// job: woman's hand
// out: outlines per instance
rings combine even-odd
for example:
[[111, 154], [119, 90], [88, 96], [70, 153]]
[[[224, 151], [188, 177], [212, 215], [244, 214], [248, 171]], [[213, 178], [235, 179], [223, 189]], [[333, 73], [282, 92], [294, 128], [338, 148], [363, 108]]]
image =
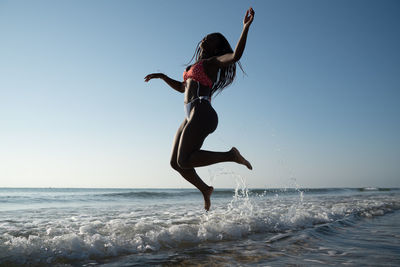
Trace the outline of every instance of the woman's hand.
[[245, 17], [243, 21], [244, 28], [245, 27], [249, 27], [251, 24], [254, 18], [255, 13], [253, 9], [252, 8], [251, 6], [246, 12]]
[[162, 78], [166, 76], [162, 73], [151, 73], [153, 74], [149, 74], [144, 78], [145, 82], [147, 82], [152, 79], [158, 78]]

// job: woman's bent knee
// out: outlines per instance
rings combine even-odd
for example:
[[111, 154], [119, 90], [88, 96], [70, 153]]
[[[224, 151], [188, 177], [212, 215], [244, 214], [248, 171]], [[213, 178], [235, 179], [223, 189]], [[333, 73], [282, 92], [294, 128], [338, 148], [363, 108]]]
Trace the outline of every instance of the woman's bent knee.
[[180, 171], [181, 169], [176, 160], [175, 159], [171, 159], [170, 164], [173, 169], [177, 171]]
[[177, 162], [180, 168], [183, 169], [189, 169], [193, 168], [190, 164], [188, 160], [186, 159], [178, 158]]

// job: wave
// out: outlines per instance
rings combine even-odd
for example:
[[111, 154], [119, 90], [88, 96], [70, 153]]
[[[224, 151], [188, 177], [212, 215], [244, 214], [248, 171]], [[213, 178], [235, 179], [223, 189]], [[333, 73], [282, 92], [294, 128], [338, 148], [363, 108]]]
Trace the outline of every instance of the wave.
[[[400, 209], [400, 198], [398, 194], [347, 195], [305, 196], [300, 189], [289, 190], [290, 194], [298, 193], [293, 198], [283, 194], [274, 194], [276, 191], [252, 190], [239, 186], [234, 190], [226, 190], [216, 191], [216, 195], [233, 194], [229, 201], [216, 204], [209, 213], [195, 213], [191, 205], [170, 206], [166, 209], [158, 209], [155, 205], [143, 210], [112, 210], [108, 208], [88, 209], [78, 212], [72, 209], [69, 214], [66, 210], [60, 211], [54, 210], [52, 214], [50, 210], [33, 211], [31, 215], [24, 213], [10, 221], [0, 220], [0, 236], [0, 264], [60, 264], [95, 260], [99, 262], [105, 258], [170, 249], [193, 247], [209, 242], [221, 242], [244, 239], [252, 235], [263, 235], [267, 242], [277, 242], [304, 229], [318, 229], [330, 232], [329, 226], [339, 222], [348, 227], [354, 227], [358, 220], [380, 216]], [[157, 192], [143, 191], [108, 193], [110, 197], [164, 197], [185, 194], [199, 194], [193, 190], [179, 190], [167, 192], [161, 190]], [[319, 194], [341, 189], [310, 189], [311, 192]], [[359, 189], [349, 189], [355, 192]]]
[[357, 190], [362, 192], [365, 191], [397, 191], [400, 189], [398, 188], [385, 188], [369, 187], [366, 187], [362, 188], [358, 188]]
[[[383, 192], [392, 191], [399, 191], [399, 188], [375, 188], [368, 187], [364, 188], [283, 188], [261, 189], [247, 189], [249, 195], [257, 196], [264, 195], [278, 194], [280, 195], [293, 194], [297, 195], [301, 192], [309, 194], [324, 194], [347, 193], [358, 192], [385, 191]], [[122, 192], [109, 193], [97, 194], [98, 197], [106, 197], [113, 198], [111, 197], [133, 198], [139, 198], [143, 199], [150, 198], [163, 198], [186, 197], [196, 196], [200, 194], [198, 190], [192, 189], [176, 189], [158, 190], [156, 189], [140, 190], [135, 189], [134, 191]], [[215, 189], [213, 193], [213, 197], [233, 197], [236, 193], [236, 189]]]
[[[162, 191], [150, 189], [151, 190], [147, 190], [139, 191], [138, 190], [126, 192], [109, 193], [105, 194], [98, 194], [97, 197], [105, 197], [114, 198], [112, 197], [121, 198], [139, 198], [143, 199], [150, 198], [148, 199], [161, 198], [176, 198], [198, 196], [202, 193], [195, 189], [185, 189], [181, 190], [177, 189], [162, 190]], [[231, 197], [235, 195], [235, 189], [216, 189], [213, 193], [213, 197]], [[259, 192], [260, 190], [254, 191]]]
[[400, 191], [400, 189], [398, 188], [382, 188], [374, 187], [352, 188], [303, 188], [299, 187], [297, 188], [287, 188], [265, 189], [254, 189], [256, 190], [251, 189], [252, 192], [263, 193], [261, 192], [272, 193], [289, 193], [287, 194], [294, 193], [303, 192], [313, 194], [325, 194], [340, 193], [344, 193], [370, 191], [385, 191], [383, 192], [392, 191]]
[[167, 198], [176, 197], [177, 195], [182, 196], [187, 196], [192, 195], [196, 192], [178, 192], [180, 193], [172, 192], [164, 192], [144, 191], [134, 191], [130, 192], [121, 192], [115, 193], [99, 194], [95, 196], [104, 197], [108, 197], [112, 198], [114, 197], [119, 198], [117, 197], [126, 198], [155, 198]]
[[[117, 200], [122, 198], [129, 199], [165, 199], [197, 196], [201, 193], [195, 189], [73, 189], [67, 188], [63, 189], [45, 188], [26, 188], [20, 189], [14, 188], [12, 189], [0, 188], [0, 203], [34, 203], [65, 202], [88, 201]], [[281, 188], [259, 189], [249, 189], [248, 194], [252, 196], [285, 195], [296, 195], [300, 193], [311, 194], [344, 194], [378, 192], [393, 192], [400, 191], [400, 188], [390, 188], [365, 187], [361, 188]], [[213, 198], [232, 198], [235, 194], [235, 189], [214, 189]]]

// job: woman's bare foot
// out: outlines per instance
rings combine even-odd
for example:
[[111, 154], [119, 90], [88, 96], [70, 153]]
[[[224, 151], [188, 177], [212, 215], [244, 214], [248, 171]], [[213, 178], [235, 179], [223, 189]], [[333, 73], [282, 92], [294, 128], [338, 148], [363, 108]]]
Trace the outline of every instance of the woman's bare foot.
[[245, 165], [248, 169], [252, 170], [252, 167], [249, 161], [246, 160], [235, 147], [231, 147], [233, 148], [231, 150], [234, 155], [234, 161], [240, 164], [241, 164]]
[[205, 191], [201, 193], [203, 193], [204, 201], [204, 207], [206, 211], [209, 211], [211, 204], [210, 197], [213, 192], [214, 188], [212, 187], [207, 187], [209, 188]]

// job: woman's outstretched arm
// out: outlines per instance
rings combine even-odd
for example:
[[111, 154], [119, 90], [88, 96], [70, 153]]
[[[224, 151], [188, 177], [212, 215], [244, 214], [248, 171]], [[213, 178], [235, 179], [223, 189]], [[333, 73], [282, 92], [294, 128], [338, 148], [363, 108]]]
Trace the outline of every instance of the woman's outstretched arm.
[[212, 62], [216, 64], [220, 67], [224, 67], [234, 63], [238, 61], [241, 57], [245, 48], [248, 32], [250, 26], [254, 18], [255, 13], [253, 9], [250, 7], [246, 12], [245, 17], [243, 21], [243, 29], [241, 35], [237, 44], [234, 52], [232, 53], [228, 53], [224, 55], [220, 56], [214, 58], [214, 62]]
[[157, 78], [161, 79], [165, 82], [172, 88], [179, 92], [184, 93], [185, 91], [184, 83], [179, 81], [174, 80], [170, 78], [166, 75], [162, 73], [151, 73], [153, 74], [149, 74], [144, 78], [145, 80], [145, 82], [147, 82], [152, 79]]

